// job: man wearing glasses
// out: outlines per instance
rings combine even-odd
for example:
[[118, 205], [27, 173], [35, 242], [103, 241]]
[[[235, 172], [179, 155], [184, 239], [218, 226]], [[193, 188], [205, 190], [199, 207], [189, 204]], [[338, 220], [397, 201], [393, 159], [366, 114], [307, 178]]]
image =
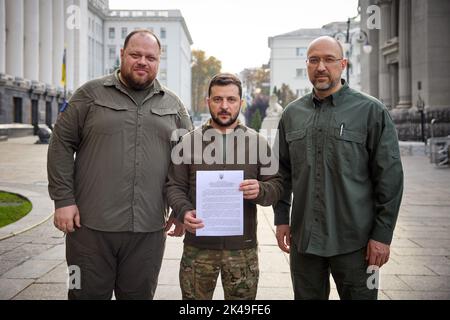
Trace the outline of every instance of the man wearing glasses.
[[[280, 249], [290, 254], [291, 274], [295, 299], [328, 299], [330, 290], [329, 275], [333, 276], [341, 299], [377, 299], [377, 270], [389, 260], [390, 246], [403, 192], [403, 173], [395, 127], [385, 106], [377, 99], [350, 88], [340, 76], [348, 63], [344, 57], [342, 47], [336, 39], [327, 36], [315, 39], [310, 45], [307, 52], [307, 65], [309, 78], [314, 87], [312, 92], [288, 105], [284, 111], [279, 124], [279, 148], [280, 172], [283, 176], [285, 189], [284, 195], [274, 208], [277, 240]], [[291, 218], [289, 214], [291, 208], [291, 193], [293, 193]]]

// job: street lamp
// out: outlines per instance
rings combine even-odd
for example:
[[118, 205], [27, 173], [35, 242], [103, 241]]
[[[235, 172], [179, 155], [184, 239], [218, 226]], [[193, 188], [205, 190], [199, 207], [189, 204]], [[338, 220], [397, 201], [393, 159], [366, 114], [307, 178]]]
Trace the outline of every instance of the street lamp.
[[424, 128], [425, 118], [424, 110], [425, 108], [425, 103], [420, 94], [421, 88], [421, 83], [419, 80], [418, 85], [418, 99], [416, 105], [418, 111], [416, 112], [420, 113], [421, 119], [421, 140], [426, 143], [425, 136]]
[[[348, 18], [347, 23], [346, 35], [342, 32], [338, 32], [333, 35], [334, 38], [342, 43], [342, 46], [348, 61], [348, 64], [346, 70], [346, 80], [349, 85], [351, 63], [350, 62], [350, 55], [352, 51], [352, 47], [353, 39], [356, 38], [356, 42], [360, 43], [364, 43], [363, 48], [363, 53], [370, 54], [372, 50], [372, 47], [369, 42], [369, 38], [367, 33], [359, 28], [354, 33], [350, 34], [351, 19], [353, 21], [356, 17], [354, 18]], [[344, 37], [345, 43], [343, 40]]]

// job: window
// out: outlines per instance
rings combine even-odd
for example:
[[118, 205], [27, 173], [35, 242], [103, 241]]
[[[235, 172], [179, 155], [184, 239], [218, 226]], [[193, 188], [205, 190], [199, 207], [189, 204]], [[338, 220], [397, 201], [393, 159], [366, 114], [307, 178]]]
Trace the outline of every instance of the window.
[[110, 27], [109, 30], [109, 39], [114, 39], [115, 37], [115, 29], [114, 27]]
[[161, 48], [161, 58], [163, 58], [163, 59], [167, 58], [167, 45], [162, 45]]
[[122, 39], [125, 39], [128, 33], [128, 31], [127, 27], [122, 27], [122, 31], [121, 29], [122, 35]]
[[306, 54], [307, 48], [305, 47], [297, 47], [296, 50], [296, 55], [297, 57], [306, 58]]
[[115, 50], [115, 46], [109, 46], [109, 59], [114, 60], [116, 55]]
[[306, 76], [306, 70], [301, 68], [297, 68], [296, 71], [296, 77], [299, 78], [305, 78]]
[[165, 39], [166, 37], [166, 30], [165, 28], [161, 28], [160, 31], [160, 37], [161, 39]]

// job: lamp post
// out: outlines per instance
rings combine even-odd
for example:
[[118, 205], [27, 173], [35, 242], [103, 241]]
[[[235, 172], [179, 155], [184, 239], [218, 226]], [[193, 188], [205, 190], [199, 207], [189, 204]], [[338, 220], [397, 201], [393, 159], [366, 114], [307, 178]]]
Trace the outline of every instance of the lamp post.
[[[357, 18], [355, 17], [353, 18], [348, 18], [347, 23], [346, 33], [340, 32], [336, 32], [333, 36], [336, 40], [340, 41], [344, 50], [345, 55], [347, 59], [348, 63], [346, 70], [346, 80], [349, 85], [350, 81], [350, 69], [352, 66], [350, 59], [351, 54], [353, 45], [353, 40], [356, 36], [356, 41], [359, 43], [364, 43], [363, 48], [363, 53], [370, 54], [372, 50], [372, 47], [369, 42], [369, 38], [367, 33], [359, 28], [353, 33], [350, 33], [351, 21]], [[342, 41], [343, 38], [345, 38], [345, 42]]]
[[424, 111], [425, 107], [425, 103], [420, 94], [421, 88], [421, 83], [419, 80], [418, 85], [418, 99], [416, 105], [418, 111], [416, 112], [420, 113], [421, 119], [421, 141], [426, 143], [425, 136], [424, 128], [425, 118]]

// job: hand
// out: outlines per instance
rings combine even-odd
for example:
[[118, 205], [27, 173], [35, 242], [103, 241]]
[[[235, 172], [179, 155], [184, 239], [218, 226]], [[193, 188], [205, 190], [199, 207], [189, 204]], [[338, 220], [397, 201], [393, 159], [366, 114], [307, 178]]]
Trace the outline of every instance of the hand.
[[[164, 232], [165, 231], [166, 232], [168, 236], [175, 237], [180, 237], [184, 235], [185, 234], [185, 230], [184, 225], [180, 222], [172, 215], [171, 215], [168, 220], [166, 224]], [[170, 230], [173, 224], [176, 227], [172, 230]]]
[[276, 238], [280, 249], [285, 252], [288, 253], [290, 252], [290, 243], [291, 239], [290, 230], [290, 226], [288, 225], [280, 225], [276, 226]]
[[74, 226], [80, 228], [81, 226], [80, 221], [80, 217], [78, 207], [75, 205], [69, 205], [71, 206], [62, 207], [55, 210], [54, 217], [54, 223], [55, 227], [65, 233], [70, 232], [74, 232], [75, 230]]
[[244, 180], [240, 185], [239, 191], [243, 191], [243, 195], [244, 199], [251, 200], [257, 198], [260, 189], [258, 180], [253, 179], [247, 179], [249, 180]]
[[190, 210], [192, 211], [187, 211], [184, 216], [184, 225], [187, 231], [188, 231], [193, 234], [197, 233], [196, 232], [196, 229], [199, 229], [204, 227], [204, 225], [201, 220], [196, 218], [196, 210]]
[[390, 246], [386, 244], [370, 239], [367, 246], [366, 260], [368, 260], [368, 265], [375, 265], [379, 267], [383, 265], [388, 262], [390, 253]]

